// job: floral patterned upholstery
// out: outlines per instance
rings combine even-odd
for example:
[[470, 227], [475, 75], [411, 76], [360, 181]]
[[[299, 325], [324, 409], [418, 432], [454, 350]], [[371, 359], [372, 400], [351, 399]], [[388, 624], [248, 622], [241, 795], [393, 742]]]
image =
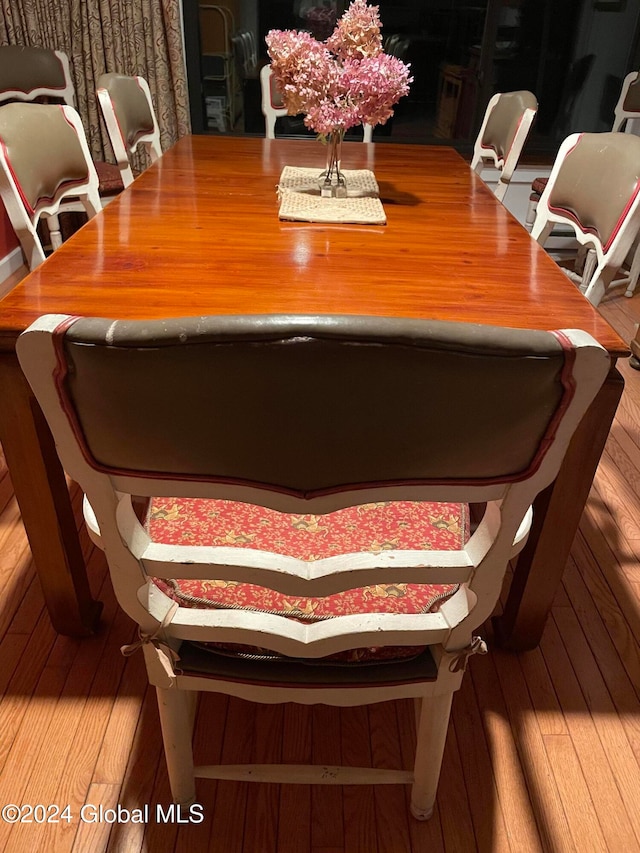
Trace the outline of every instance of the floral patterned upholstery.
[[[375, 553], [395, 549], [428, 550], [452, 550], [462, 548], [469, 535], [469, 511], [467, 505], [444, 503], [383, 502], [352, 507], [324, 515], [297, 515], [281, 513], [258, 506], [219, 500], [155, 498], [149, 509], [146, 526], [153, 541], [175, 545], [208, 545], [256, 549], [312, 561], [342, 553], [365, 552]], [[306, 622], [317, 621], [350, 614], [371, 612], [416, 613], [434, 611], [458, 589], [458, 585], [389, 583], [354, 589], [322, 598], [299, 598], [250, 584], [218, 580], [155, 579], [156, 584], [170, 597], [184, 607], [237, 608], [269, 612]], [[414, 657], [425, 648], [412, 646], [399, 648], [358, 649], [329, 657], [349, 662]], [[282, 659], [275, 652], [254, 648], [215, 643], [207, 646], [219, 652], [271, 659]]]

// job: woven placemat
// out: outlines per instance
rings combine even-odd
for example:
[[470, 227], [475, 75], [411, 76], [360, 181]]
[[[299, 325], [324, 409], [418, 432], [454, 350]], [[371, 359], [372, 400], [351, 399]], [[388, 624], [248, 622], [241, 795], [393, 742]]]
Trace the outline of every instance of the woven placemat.
[[285, 220], [331, 223], [371, 224], [380, 225], [386, 224], [386, 216], [381, 202], [378, 196], [379, 188], [373, 172], [369, 170], [343, 170], [347, 191], [347, 198], [324, 198], [320, 196], [319, 181], [320, 171], [315, 168], [306, 168], [286, 166], [281, 174], [278, 186], [278, 196], [280, 200], [279, 218]]

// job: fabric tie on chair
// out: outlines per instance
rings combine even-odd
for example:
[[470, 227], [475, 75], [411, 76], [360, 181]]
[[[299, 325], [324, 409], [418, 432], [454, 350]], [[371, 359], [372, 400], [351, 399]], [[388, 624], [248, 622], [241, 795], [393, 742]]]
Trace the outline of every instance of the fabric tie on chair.
[[169, 608], [156, 629], [151, 633], [145, 633], [138, 629], [138, 640], [121, 646], [119, 651], [127, 658], [147, 645], [152, 645], [156, 651], [160, 665], [166, 671], [169, 687], [175, 681], [174, 672], [176, 665], [180, 660], [180, 656], [163, 640], [163, 631], [169, 626], [179, 607], [179, 603], [175, 602]]

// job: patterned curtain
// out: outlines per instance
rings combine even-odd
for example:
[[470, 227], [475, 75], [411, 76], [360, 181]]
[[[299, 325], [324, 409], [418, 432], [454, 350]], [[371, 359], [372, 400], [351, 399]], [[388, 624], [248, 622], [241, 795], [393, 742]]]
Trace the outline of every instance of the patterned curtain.
[[163, 151], [190, 131], [189, 107], [183, 47], [180, 0], [0, 0], [0, 45], [20, 44], [61, 50], [69, 56], [76, 90], [77, 108], [83, 120], [93, 159], [113, 159], [110, 144], [100, 116], [95, 92], [97, 79], [104, 71], [143, 76], [149, 84], [161, 134]]

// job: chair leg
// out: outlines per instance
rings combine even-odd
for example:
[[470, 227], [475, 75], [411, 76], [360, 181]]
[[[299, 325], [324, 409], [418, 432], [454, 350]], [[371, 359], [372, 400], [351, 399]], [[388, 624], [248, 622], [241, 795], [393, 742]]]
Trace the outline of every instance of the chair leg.
[[195, 781], [192, 742], [195, 700], [197, 696], [191, 692], [175, 689], [168, 689], [156, 687], [166, 762], [173, 801], [181, 805], [189, 805], [195, 802]]
[[47, 217], [47, 223], [49, 231], [52, 249], [54, 250], [58, 248], [62, 245], [62, 239], [58, 215], [53, 214]]
[[38, 236], [34, 229], [33, 232], [23, 229], [17, 233], [26, 261], [27, 266], [31, 272], [45, 260], [45, 254]]
[[595, 250], [589, 249], [586, 253], [582, 270], [582, 285], [580, 288], [582, 292], [585, 292], [589, 285], [595, 271], [597, 264], [597, 256]]
[[597, 307], [608, 289], [614, 277], [616, 272], [615, 268], [607, 268], [605, 264], [601, 262], [598, 266], [588, 282], [586, 289], [583, 292], [585, 296], [591, 303], [595, 307]]
[[422, 698], [419, 724], [417, 728], [417, 738], [414, 771], [414, 782], [412, 787], [410, 808], [413, 816], [421, 821], [432, 817], [435, 802], [451, 708], [453, 692]]
[[536, 215], [538, 199], [530, 199], [526, 215], [525, 222], [525, 226], [527, 230], [531, 231]]
[[640, 276], [640, 245], [635, 251], [629, 275], [625, 296], [629, 298], [633, 296]]
[[588, 246], [584, 245], [580, 245], [577, 251], [574, 265], [574, 269], [577, 274], [583, 275], [588, 252], [590, 251]]
[[494, 191], [494, 194], [497, 200], [502, 202], [503, 200], [509, 185], [499, 180]]

